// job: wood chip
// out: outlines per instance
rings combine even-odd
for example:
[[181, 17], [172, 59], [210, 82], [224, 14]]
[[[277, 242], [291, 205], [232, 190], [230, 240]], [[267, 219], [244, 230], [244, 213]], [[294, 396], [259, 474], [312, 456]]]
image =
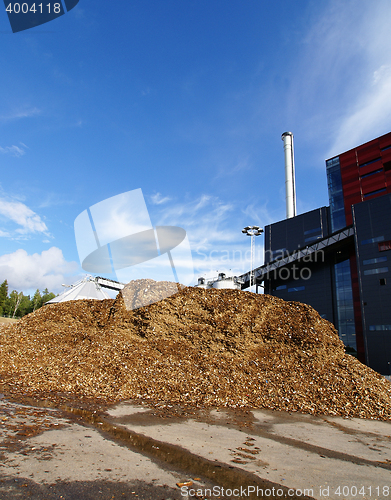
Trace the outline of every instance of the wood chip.
[[[319, 316], [310, 306], [295, 302], [287, 302], [275, 297], [234, 290], [187, 288], [147, 306], [129, 311], [123, 297], [137, 305], [138, 297], [156, 298], [167, 290], [167, 284], [151, 285], [151, 280], [140, 280], [130, 283], [116, 299], [103, 301], [83, 300], [47, 305], [13, 324], [0, 326], [0, 381], [17, 394], [56, 400], [60, 398], [91, 398], [104, 404], [130, 399], [141, 400], [160, 407], [173, 404], [191, 407], [265, 408], [322, 415], [334, 415], [391, 420], [391, 384], [383, 377], [344, 352], [344, 347], [333, 325]], [[174, 292], [177, 285], [169, 284]]]

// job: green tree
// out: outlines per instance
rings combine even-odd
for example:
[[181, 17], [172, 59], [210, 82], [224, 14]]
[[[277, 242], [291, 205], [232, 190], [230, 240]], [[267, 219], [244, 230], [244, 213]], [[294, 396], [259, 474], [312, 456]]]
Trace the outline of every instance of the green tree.
[[23, 317], [24, 316], [32, 311], [32, 303], [29, 295], [25, 296], [22, 292], [22, 295], [18, 308], [17, 308], [15, 316], [19, 317]]
[[10, 317], [22, 317], [38, 309], [43, 306], [43, 304], [47, 302], [56, 296], [54, 293], [49, 292], [46, 287], [41, 294], [38, 288], [32, 299], [29, 295], [25, 295], [21, 292], [13, 290], [8, 297], [8, 284], [7, 280], [5, 280], [0, 286], [0, 315], [4, 315]]
[[32, 302], [32, 311], [36, 311], [35, 310], [40, 308], [43, 304], [42, 297], [40, 293], [39, 289], [37, 289], [33, 297]]
[[4, 314], [4, 311], [6, 302], [8, 295], [8, 283], [6, 278], [0, 286], [0, 316]]
[[22, 292], [19, 293], [15, 290], [13, 290], [7, 300], [7, 314], [13, 318], [14, 318], [23, 296]]
[[44, 304], [55, 297], [56, 295], [53, 293], [49, 292], [47, 288], [46, 287], [43, 291], [42, 299], [42, 303]]

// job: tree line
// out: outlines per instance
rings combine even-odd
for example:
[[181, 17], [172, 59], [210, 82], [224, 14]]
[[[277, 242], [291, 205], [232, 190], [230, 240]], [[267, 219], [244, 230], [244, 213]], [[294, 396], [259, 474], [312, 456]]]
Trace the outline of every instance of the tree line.
[[42, 293], [37, 289], [33, 297], [31, 299], [30, 295], [24, 295], [23, 292], [18, 292], [14, 290], [8, 293], [8, 283], [5, 279], [0, 286], [0, 316], [15, 318], [20, 318], [40, 308], [47, 302], [56, 296], [54, 293], [49, 292], [47, 288], [44, 289]]

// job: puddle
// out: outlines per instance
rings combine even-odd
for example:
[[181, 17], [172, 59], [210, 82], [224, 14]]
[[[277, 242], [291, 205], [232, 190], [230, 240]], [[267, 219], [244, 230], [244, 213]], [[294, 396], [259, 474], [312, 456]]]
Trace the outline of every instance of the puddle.
[[[83, 408], [72, 407], [65, 404], [55, 405], [52, 401], [42, 400], [38, 401], [28, 397], [12, 398], [20, 404], [56, 410], [64, 417], [64, 411], [71, 420], [75, 420], [80, 424], [87, 424], [92, 426], [96, 429], [106, 438], [130, 449], [146, 456], [162, 467], [177, 471], [185, 477], [200, 477], [204, 481], [223, 488], [232, 490], [241, 486], [245, 488], [254, 487], [256, 491], [267, 490], [269, 499], [280, 499], [282, 495], [274, 496], [272, 491], [283, 491], [284, 496], [288, 496], [288, 488], [261, 478], [236, 466], [206, 459], [196, 455], [178, 446], [162, 442], [126, 429], [109, 421], [111, 413], [118, 421], [122, 419], [113, 415], [118, 415], [115, 407], [110, 408], [107, 417], [102, 414], [108, 407], [100, 408], [96, 405], [91, 405], [88, 410], [85, 403]], [[157, 409], [134, 405], [134, 413], [130, 416], [139, 420], [149, 416], [150, 423], [169, 423], [177, 419], [181, 421], [187, 418], [195, 418], [215, 422], [221, 420], [214, 414], [210, 415], [210, 411], [202, 410], [196, 412], [178, 408], [168, 414]], [[225, 417], [230, 421], [230, 426], [250, 426], [253, 421], [253, 416], [251, 412], [233, 412], [224, 410]], [[246, 498], [259, 499], [259, 495], [249, 493]], [[289, 496], [289, 498], [309, 499], [309, 497], [300, 496]], [[127, 409], [132, 408], [131, 404], [125, 404]], [[123, 411], [119, 411], [120, 416]]]
[[[68, 408], [72, 413], [81, 417], [86, 422], [98, 429], [106, 438], [110, 438], [118, 443], [126, 446], [145, 455], [163, 465], [169, 466], [192, 477], [199, 476], [225, 489], [234, 489], [241, 485], [246, 488], [252, 486], [259, 490], [268, 490], [270, 499], [280, 499], [281, 495], [273, 496], [272, 491], [283, 490], [284, 496], [288, 495], [288, 488], [260, 478], [235, 466], [231, 466], [221, 462], [211, 461], [193, 454], [186, 450], [177, 446], [159, 441], [136, 433], [112, 423], [96, 412], [73, 408]], [[249, 493], [246, 498], [259, 499], [259, 495]], [[288, 496], [292, 499], [308, 499], [311, 497], [299, 496]]]

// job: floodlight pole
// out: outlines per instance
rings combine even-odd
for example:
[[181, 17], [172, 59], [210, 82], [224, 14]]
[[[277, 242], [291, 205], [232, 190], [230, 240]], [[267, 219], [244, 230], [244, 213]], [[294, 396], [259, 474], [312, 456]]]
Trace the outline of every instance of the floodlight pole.
[[254, 284], [254, 265], [255, 243], [255, 236], [259, 236], [263, 233], [263, 229], [262, 229], [258, 226], [246, 226], [241, 232], [251, 237], [251, 260], [250, 281], [250, 290], [252, 289], [251, 288]]
[[251, 264], [250, 283], [250, 291], [251, 289], [251, 288], [254, 284], [254, 255], [255, 241], [255, 237], [254, 233], [252, 234], [251, 235]]

